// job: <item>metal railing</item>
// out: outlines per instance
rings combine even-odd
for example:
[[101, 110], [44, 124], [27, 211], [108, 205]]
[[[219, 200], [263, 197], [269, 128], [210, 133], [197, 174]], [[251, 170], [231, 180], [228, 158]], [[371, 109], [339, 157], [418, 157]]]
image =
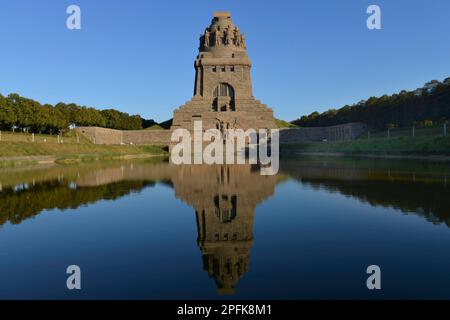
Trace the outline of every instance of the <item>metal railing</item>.
[[29, 133], [18, 132], [4, 131], [0, 131], [0, 142], [20, 142], [43, 143], [51, 143], [62, 144], [60, 143], [77, 144], [82, 140], [78, 134], [70, 136], [56, 135], [52, 135]]
[[396, 128], [388, 128], [384, 130], [369, 130], [364, 134], [360, 136], [360, 139], [370, 139], [385, 138], [408, 137], [412, 138], [419, 137], [445, 137], [449, 136], [448, 129], [448, 124], [445, 124], [433, 126], [416, 126]]

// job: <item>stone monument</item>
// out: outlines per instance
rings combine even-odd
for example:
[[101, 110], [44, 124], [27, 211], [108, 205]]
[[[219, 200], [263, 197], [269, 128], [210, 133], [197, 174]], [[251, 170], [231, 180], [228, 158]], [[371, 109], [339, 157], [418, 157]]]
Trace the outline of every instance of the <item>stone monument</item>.
[[222, 130], [227, 129], [276, 129], [272, 110], [254, 98], [252, 91], [252, 84], [250, 72], [251, 68], [251, 63], [246, 51], [245, 35], [234, 25], [229, 12], [216, 12], [210, 25], [200, 37], [199, 53], [195, 63], [196, 74], [193, 98], [174, 112], [172, 130], [183, 128], [193, 132], [194, 128], [194, 121], [202, 120], [203, 130], [212, 129]]

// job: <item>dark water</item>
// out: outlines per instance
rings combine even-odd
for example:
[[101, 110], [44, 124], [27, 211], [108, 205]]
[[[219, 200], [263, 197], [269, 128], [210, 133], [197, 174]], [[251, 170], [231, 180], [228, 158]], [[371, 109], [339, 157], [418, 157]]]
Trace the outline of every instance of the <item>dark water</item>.
[[[450, 170], [448, 165], [427, 162], [320, 158], [283, 159], [279, 175], [270, 177], [261, 176], [258, 169], [249, 166], [173, 166], [166, 163], [133, 162], [29, 169], [0, 170], [0, 298], [60, 298], [64, 299], [109, 298], [143, 299], [280, 298], [450, 298], [450, 188], [448, 180]], [[70, 265], [79, 265], [82, 273], [82, 291], [69, 291], [66, 287], [66, 268]], [[380, 266], [382, 290], [370, 292], [366, 286], [366, 267], [374, 264]]]

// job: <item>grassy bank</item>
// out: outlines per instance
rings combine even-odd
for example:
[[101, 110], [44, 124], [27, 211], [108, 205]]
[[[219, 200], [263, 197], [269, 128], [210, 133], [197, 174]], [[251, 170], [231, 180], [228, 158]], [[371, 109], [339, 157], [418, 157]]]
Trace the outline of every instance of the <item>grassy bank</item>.
[[65, 163], [80, 162], [100, 160], [108, 160], [134, 158], [141, 158], [160, 155], [164, 156], [168, 154], [162, 147], [154, 146], [112, 145], [98, 145], [90, 143], [87, 139], [80, 137], [74, 137], [73, 133], [60, 138], [63, 143], [58, 143], [58, 138], [54, 136], [36, 135], [33, 142], [30, 135], [20, 134], [7, 134], [3, 133], [0, 143], [0, 162], [1, 166], [14, 166], [32, 163], [39, 161], [46, 157], [45, 161]]
[[157, 154], [164, 154], [165, 152], [161, 147], [151, 146], [131, 146], [109, 145], [79, 144], [32, 143], [24, 142], [0, 142], [0, 158], [11, 157], [36, 156], [47, 156], [66, 157], [76, 155], [90, 154], [103, 155], [122, 155]]
[[95, 161], [120, 160], [154, 157], [158, 156], [167, 157], [167, 152], [163, 148], [154, 146], [124, 146], [88, 145], [73, 145], [69, 144], [61, 145], [55, 145], [49, 144], [41, 145], [29, 143], [0, 142], [0, 167], [12, 167], [25, 166], [43, 163], [50, 163], [54, 162], [62, 164], [66, 164]]
[[275, 119], [275, 123], [278, 129], [279, 128], [292, 128], [296, 127], [295, 125], [291, 123], [284, 120], [279, 119]]
[[351, 141], [327, 142], [313, 142], [284, 145], [281, 146], [281, 153], [338, 153], [352, 155], [396, 155], [400, 156], [413, 155], [417, 155], [424, 156], [433, 155], [450, 156], [450, 137], [398, 137], [392, 138], [363, 139]]

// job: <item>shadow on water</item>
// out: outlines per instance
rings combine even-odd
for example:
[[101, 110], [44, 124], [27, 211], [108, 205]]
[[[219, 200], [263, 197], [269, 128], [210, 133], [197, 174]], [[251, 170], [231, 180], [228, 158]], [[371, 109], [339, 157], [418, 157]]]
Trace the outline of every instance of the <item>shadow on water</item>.
[[0, 225], [20, 223], [46, 210], [56, 208], [62, 211], [92, 204], [100, 200], [114, 200], [161, 183], [173, 188], [175, 196], [194, 209], [197, 223], [198, 243], [203, 259], [203, 269], [215, 280], [219, 294], [233, 294], [240, 278], [248, 271], [250, 250], [253, 244], [254, 209], [274, 194], [277, 184], [287, 180], [294, 180], [307, 187], [344, 195], [372, 205], [395, 208], [405, 213], [418, 215], [433, 223], [450, 225], [450, 199], [447, 179], [449, 172], [447, 165], [436, 163], [384, 160], [329, 158], [294, 158], [282, 160], [280, 173], [276, 176], [261, 176], [258, 168], [248, 165], [208, 166], [204, 165], [176, 166], [166, 163], [127, 162], [73, 166], [59, 166], [47, 168], [6, 170], [0, 171]]

